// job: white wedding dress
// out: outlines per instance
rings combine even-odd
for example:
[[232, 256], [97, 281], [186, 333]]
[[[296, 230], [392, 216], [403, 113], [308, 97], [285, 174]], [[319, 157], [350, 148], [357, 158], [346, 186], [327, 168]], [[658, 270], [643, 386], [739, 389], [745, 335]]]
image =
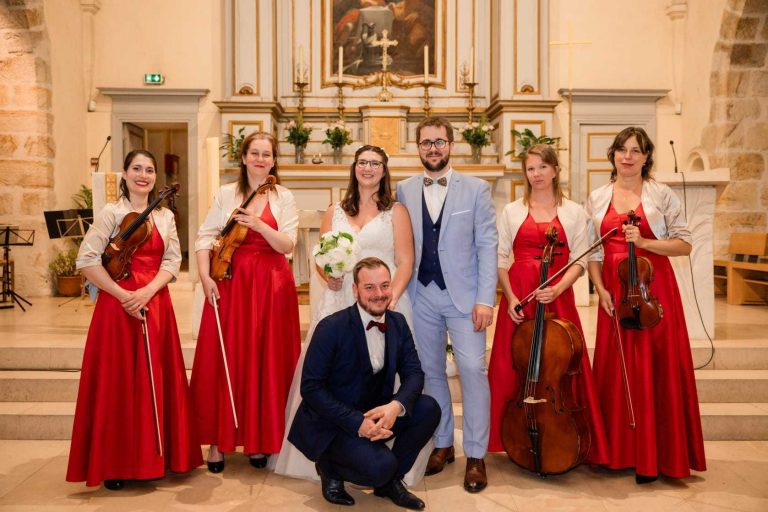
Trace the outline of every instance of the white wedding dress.
[[[352, 274], [345, 274], [342, 288], [338, 291], [331, 291], [315, 273], [310, 284], [311, 310], [310, 325], [295, 372], [286, 408], [286, 431], [279, 456], [270, 458], [276, 473], [293, 477], [319, 480], [313, 462], [309, 461], [302, 453], [287, 440], [287, 435], [298, 407], [301, 401], [300, 390], [301, 372], [307, 347], [316, 326], [320, 320], [355, 303], [352, 291]], [[386, 263], [395, 276], [394, 238], [392, 218], [392, 209], [381, 212], [364, 226], [359, 232], [350, 224], [346, 214], [337, 202], [334, 206], [331, 230], [350, 233], [359, 246], [359, 259], [367, 257], [377, 257]], [[433, 445], [431, 440], [421, 451], [412, 468], [404, 479], [406, 485], [413, 486], [422, 479]], [[412, 330], [412, 307], [406, 291], [396, 304], [396, 310], [404, 315]], [[400, 380], [396, 379], [396, 388]], [[320, 287], [320, 293], [315, 292]]]

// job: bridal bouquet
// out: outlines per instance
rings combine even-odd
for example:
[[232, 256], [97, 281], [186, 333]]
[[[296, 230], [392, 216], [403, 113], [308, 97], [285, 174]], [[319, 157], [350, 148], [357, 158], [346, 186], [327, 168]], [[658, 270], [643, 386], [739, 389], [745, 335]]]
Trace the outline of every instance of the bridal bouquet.
[[313, 253], [316, 263], [323, 268], [324, 272], [332, 277], [339, 278], [345, 273], [351, 272], [357, 260], [358, 245], [354, 240], [351, 234], [345, 232], [333, 231], [322, 234], [319, 241], [313, 249]]

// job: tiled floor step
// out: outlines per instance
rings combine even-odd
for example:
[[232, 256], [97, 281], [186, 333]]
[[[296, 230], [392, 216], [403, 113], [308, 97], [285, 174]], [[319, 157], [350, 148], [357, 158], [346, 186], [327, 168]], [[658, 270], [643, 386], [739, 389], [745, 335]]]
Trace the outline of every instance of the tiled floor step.
[[724, 403], [733, 402], [744, 403], [748, 402], [763, 403], [768, 403], [768, 370], [697, 370], [696, 375], [696, 383], [700, 403]]

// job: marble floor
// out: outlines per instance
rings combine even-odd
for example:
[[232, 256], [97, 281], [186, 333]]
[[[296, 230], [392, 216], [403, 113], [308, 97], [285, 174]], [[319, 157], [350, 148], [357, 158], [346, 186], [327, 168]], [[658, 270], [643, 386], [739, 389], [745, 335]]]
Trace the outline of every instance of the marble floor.
[[[499, 453], [487, 457], [489, 488], [478, 494], [467, 494], [461, 486], [465, 460], [461, 451], [461, 430], [456, 430], [457, 461], [440, 474], [425, 478], [413, 491], [427, 502], [427, 510], [587, 511], [642, 510], [687, 512], [694, 511], [768, 511], [768, 441], [706, 441], [708, 470], [683, 480], [662, 479], [650, 485], [636, 486], [632, 471], [611, 471], [581, 467], [565, 475], [543, 479], [525, 473]], [[0, 512], [43, 510], [119, 511], [138, 510], [270, 510], [281, 511], [342, 509], [323, 501], [318, 483], [281, 477], [265, 470], [254, 470], [243, 455], [230, 455], [224, 474], [212, 475], [203, 466], [186, 475], [173, 475], [158, 481], [129, 483], [125, 490], [113, 493], [101, 487], [89, 488], [64, 481], [69, 441], [0, 440]], [[0, 311], [0, 347], [27, 347], [43, 349], [54, 341], [58, 347], [81, 349], [93, 309], [79, 300], [60, 307], [64, 299], [36, 299], [28, 312]], [[768, 308], [729, 306], [718, 299], [716, 310], [716, 347], [734, 344], [766, 346], [768, 328]], [[192, 292], [180, 287], [173, 292], [182, 340], [186, 347], [192, 347]], [[351, 488], [359, 510], [401, 510], [387, 500], [375, 497], [369, 490]], [[588, 345], [592, 344], [595, 307], [580, 309]], [[692, 340], [693, 347], [707, 347], [708, 341]], [[302, 319], [306, 324], [307, 310], [302, 306]]]

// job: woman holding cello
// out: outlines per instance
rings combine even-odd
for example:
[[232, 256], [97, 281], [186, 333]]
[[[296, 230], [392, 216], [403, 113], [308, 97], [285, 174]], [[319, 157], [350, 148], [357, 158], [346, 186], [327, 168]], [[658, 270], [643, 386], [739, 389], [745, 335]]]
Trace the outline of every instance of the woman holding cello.
[[[104, 206], [85, 235], [78, 254], [77, 265], [86, 278], [101, 290], [94, 311], [85, 347], [66, 480], [75, 482], [84, 481], [90, 487], [102, 482], [110, 490], [122, 489], [127, 479], [141, 480], [163, 478], [167, 469], [177, 473], [189, 471], [202, 463], [199, 443], [192, 427], [191, 404], [175, 316], [167, 286], [179, 273], [181, 255], [173, 212], [160, 206], [154, 192], [157, 170], [155, 158], [146, 150], [133, 150], [125, 158], [120, 200]], [[112, 272], [111, 261], [103, 255], [108, 246], [120, 248], [126, 254], [119, 272]], [[176, 193], [169, 186], [160, 195]]]
[[691, 469], [702, 471], [706, 469], [703, 440], [690, 346], [681, 299], [669, 257], [689, 255], [691, 251], [691, 236], [680, 201], [668, 186], [655, 182], [651, 177], [654, 145], [643, 128], [629, 127], [619, 132], [608, 151], [608, 158], [613, 167], [610, 183], [594, 191], [589, 198], [587, 209], [592, 221], [592, 239], [618, 226], [618, 232], [604, 243], [603, 249], [589, 259], [589, 273], [599, 297], [599, 306], [594, 362], [594, 370], [606, 423], [610, 449], [607, 467], [612, 469], [635, 468], [637, 484], [652, 482], [661, 474], [675, 478], [688, 477]]
[[224, 469], [224, 454], [242, 445], [253, 467], [263, 468], [267, 465], [267, 455], [280, 452], [285, 426], [285, 408], [291, 381], [300, 350], [300, 335], [298, 303], [294, 279], [286, 258], [293, 250], [297, 235], [298, 215], [293, 195], [287, 188], [271, 184], [277, 180], [277, 140], [266, 132], [255, 132], [245, 138], [242, 145], [240, 174], [237, 182], [222, 186], [199, 232], [196, 247], [198, 270], [206, 299], [196, 349], [191, 382], [197, 429], [202, 443], [211, 445], [207, 461], [210, 472], [218, 473]]
[[[546, 311], [573, 323], [582, 339], [581, 327], [571, 286], [584, 272], [587, 263], [580, 259], [548, 286], [535, 292], [535, 299], [519, 312], [514, 309], [525, 296], [539, 286], [542, 250], [547, 243], [546, 231], [554, 225], [561, 245], [556, 247], [548, 275], [552, 275], [587, 249], [588, 233], [588, 220], [581, 206], [565, 198], [560, 186], [559, 177], [560, 170], [555, 148], [544, 144], [531, 147], [521, 158], [526, 181], [524, 197], [505, 206], [499, 220], [498, 273], [503, 293], [500, 305], [489, 368], [489, 379], [491, 395], [491, 423], [489, 451], [503, 451], [512, 449], [502, 435], [502, 425], [508, 404], [514, 399], [526, 379], [526, 375], [517, 372], [513, 360], [513, 338], [522, 321], [533, 320], [537, 302], [545, 305]], [[607, 447], [604, 427], [586, 348], [585, 346], [577, 365], [581, 371], [571, 380], [573, 397], [578, 405], [583, 407], [590, 438], [581, 442], [590, 443], [585, 462], [602, 463], [607, 462]], [[521, 363], [528, 366], [527, 360]]]

